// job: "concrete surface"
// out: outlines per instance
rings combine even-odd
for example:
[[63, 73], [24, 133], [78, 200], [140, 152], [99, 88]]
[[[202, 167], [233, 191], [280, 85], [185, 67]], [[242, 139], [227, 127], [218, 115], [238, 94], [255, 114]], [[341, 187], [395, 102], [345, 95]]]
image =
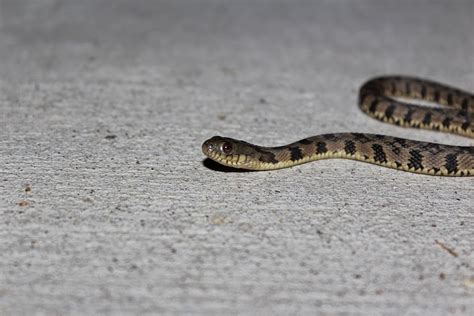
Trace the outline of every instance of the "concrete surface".
[[282, 144], [319, 133], [347, 131], [374, 132], [456, 144], [474, 144], [471, 139], [389, 126], [366, 117], [356, 106], [357, 88], [374, 75], [400, 73], [433, 78], [474, 92], [474, 1], [289, 1], [111, 1], [2, 0], [1, 4], [0, 37], [0, 272], [0, 315], [128, 314], [247, 314], [474, 315], [474, 179], [441, 178], [411, 174], [350, 161], [328, 160], [276, 172], [238, 173], [222, 172], [204, 164], [200, 143], [216, 133], [263, 144]]

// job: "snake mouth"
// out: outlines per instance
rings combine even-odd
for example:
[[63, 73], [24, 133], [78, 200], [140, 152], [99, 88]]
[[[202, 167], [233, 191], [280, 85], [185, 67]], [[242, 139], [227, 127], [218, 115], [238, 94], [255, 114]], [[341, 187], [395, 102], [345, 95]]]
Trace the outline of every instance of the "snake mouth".
[[206, 156], [220, 164], [230, 167], [237, 168], [242, 168], [246, 169], [248, 168], [246, 165], [247, 160], [245, 156], [243, 155], [224, 155], [219, 153], [213, 152], [209, 153], [204, 153], [207, 155]]

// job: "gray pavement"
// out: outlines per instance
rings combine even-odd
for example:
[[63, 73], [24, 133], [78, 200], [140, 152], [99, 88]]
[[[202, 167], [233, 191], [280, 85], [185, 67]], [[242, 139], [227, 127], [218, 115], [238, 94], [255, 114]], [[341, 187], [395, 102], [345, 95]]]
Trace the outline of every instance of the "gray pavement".
[[474, 179], [444, 178], [417, 175], [346, 160], [328, 160], [274, 172], [223, 172], [203, 163], [200, 143], [213, 135], [226, 135], [264, 145], [283, 144], [316, 134], [347, 131], [382, 133], [431, 141], [473, 145], [472, 139], [390, 126], [366, 117], [356, 107], [357, 89], [368, 78], [382, 74], [407, 74], [430, 78], [474, 91], [474, 1], [375, 1], [234, 1], [2, 0], [0, 10], [0, 315], [170, 314], [355, 315], [474, 315]]

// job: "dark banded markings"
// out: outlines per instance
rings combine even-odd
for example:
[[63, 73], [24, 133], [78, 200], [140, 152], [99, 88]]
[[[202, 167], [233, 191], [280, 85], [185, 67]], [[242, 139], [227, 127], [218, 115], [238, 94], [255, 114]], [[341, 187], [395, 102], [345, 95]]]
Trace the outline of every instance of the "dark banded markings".
[[263, 162], [264, 163], [270, 163], [274, 164], [278, 163], [278, 160], [276, 160], [275, 156], [273, 153], [264, 151], [259, 151], [260, 153], [259, 161]]
[[466, 112], [468, 108], [468, 99], [466, 98], [464, 98], [461, 104], [461, 109], [465, 110]]
[[469, 121], [465, 121], [461, 126], [461, 130], [462, 129], [465, 131], [467, 131], [470, 125], [470, 122]]
[[377, 108], [378, 103], [379, 103], [378, 99], [376, 99], [372, 101], [369, 108], [369, 112], [371, 113], [375, 113]]
[[402, 150], [398, 147], [394, 147], [393, 145], [392, 150], [392, 152], [397, 155], [399, 155], [401, 151]]
[[457, 155], [455, 154], [447, 154], [445, 160], [445, 166], [449, 174], [450, 173], [456, 173], [457, 171], [458, 164], [457, 159]]
[[462, 109], [458, 111], [457, 115], [467, 117], [468, 115], [468, 111], [464, 109]]
[[346, 140], [345, 144], [344, 149], [346, 153], [346, 154], [350, 155], [354, 155], [356, 152], [356, 148], [355, 143], [351, 140]]
[[323, 154], [327, 152], [327, 147], [325, 142], [318, 142], [316, 145], [316, 154]]
[[426, 99], [426, 94], [427, 90], [425, 85], [423, 84], [421, 84], [421, 97], [422, 99]]
[[324, 138], [328, 140], [331, 140], [332, 141], [337, 139], [337, 136], [334, 134], [326, 134], [322, 136], [324, 137]]
[[407, 140], [402, 138], [394, 137], [394, 141], [399, 144], [404, 148], [408, 147], [407, 142]]
[[447, 104], [450, 106], [454, 105], [453, 104], [453, 97], [452, 93], [448, 93], [447, 98]]
[[309, 145], [313, 143], [311, 140], [307, 139], [303, 139], [299, 141], [300, 144], [305, 145]]
[[431, 112], [427, 112], [424, 117], [422, 121], [423, 124], [425, 125], [429, 125], [431, 123], [432, 119], [432, 114]]
[[366, 143], [371, 141], [372, 140], [363, 134], [361, 133], [351, 133], [355, 140], [356, 140], [362, 143]]
[[374, 161], [377, 162], [381, 163], [385, 163], [387, 162], [386, 155], [384, 151], [382, 146], [378, 144], [373, 144], [372, 147], [372, 149], [374, 153]]
[[407, 112], [404, 117], [404, 121], [407, 121], [405, 122], [410, 123], [412, 119], [412, 115], [416, 112], [416, 109], [410, 108]]
[[422, 165], [423, 157], [420, 152], [421, 151], [415, 150], [410, 150], [409, 153], [410, 155], [409, 162], [407, 165], [410, 169], [413, 168], [416, 170], [421, 169], [423, 169], [423, 163]]
[[293, 161], [297, 161], [302, 159], [303, 158], [303, 154], [300, 148], [298, 147], [291, 147], [289, 148], [291, 156], [290, 159]]
[[384, 114], [388, 119], [392, 118], [394, 112], [396, 108], [396, 105], [394, 104], [390, 104], [386, 109], [384, 113]]
[[440, 92], [437, 90], [435, 90], [433, 94], [433, 101], [437, 102], [438, 103], [439, 103], [440, 97]]
[[446, 117], [442, 122], [443, 127], [448, 128], [451, 123], [452, 119], [451, 117]]
[[410, 81], [406, 81], [405, 84], [405, 91], [407, 95], [411, 95], [411, 85]]

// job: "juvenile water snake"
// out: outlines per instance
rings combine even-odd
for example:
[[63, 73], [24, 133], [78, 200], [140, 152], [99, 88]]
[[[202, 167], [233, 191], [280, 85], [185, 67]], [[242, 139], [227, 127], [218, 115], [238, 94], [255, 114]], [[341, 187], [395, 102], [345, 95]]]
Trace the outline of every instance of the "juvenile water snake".
[[[264, 147], [251, 144], [243, 141], [225, 137], [215, 136], [204, 142], [202, 146], [203, 153], [214, 161], [227, 166], [252, 170], [268, 170], [284, 168], [320, 159], [335, 158], [343, 158], [361, 161], [415, 173], [443, 176], [474, 176], [474, 147], [445, 145], [383, 135], [356, 133], [334, 133], [310, 137], [287, 145], [275, 147]], [[358, 104], [361, 110], [372, 117], [385, 122], [407, 127], [430, 129], [474, 138], [474, 95], [446, 85], [420, 78], [395, 76], [372, 78], [360, 87]], [[443, 105], [444, 107], [425, 106], [402, 102], [399, 98], [419, 99]]]

